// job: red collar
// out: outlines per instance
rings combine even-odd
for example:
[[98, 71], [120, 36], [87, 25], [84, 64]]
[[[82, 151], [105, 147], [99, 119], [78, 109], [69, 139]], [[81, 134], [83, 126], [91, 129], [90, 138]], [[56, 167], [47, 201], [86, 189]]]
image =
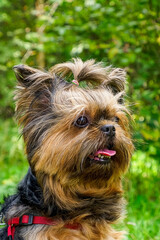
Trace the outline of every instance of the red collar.
[[[10, 240], [14, 240], [15, 227], [18, 226], [26, 226], [34, 224], [38, 224], [51, 225], [53, 226], [58, 224], [60, 222], [57, 220], [53, 220], [49, 218], [40, 216], [34, 216], [30, 214], [28, 215], [24, 215], [21, 217], [17, 217], [13, 218], [8, 221], [8, 239]], [[76, 230], [81, 228], [81, 225], [78, 223], [74, 223], [76, 224], [65, 224], [64, 227], [67, 228]]]

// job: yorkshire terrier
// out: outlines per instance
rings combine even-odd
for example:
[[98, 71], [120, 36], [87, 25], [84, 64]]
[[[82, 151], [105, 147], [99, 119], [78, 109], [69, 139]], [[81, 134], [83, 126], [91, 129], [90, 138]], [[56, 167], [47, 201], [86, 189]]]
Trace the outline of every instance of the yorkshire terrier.
[[23, 65], [16, 65], [14, 69], [18, 82], [16, 93], [16, 114], [22, 129], [28, 161], [30, 166], [27, 174], [18, 187], [17, 193], [5, 199], [0, 212], [7, 226], [0, 230], [0, 240], [111, 240], [120, 240], [123, 236], [123, 232], [118, 232], [110, 226], [123, 215], [125, 203], [121, 183], [121, 178], [128, 168], [133, 149], [129, 125], [130, 114], [124, 104], [123, 97], [125, 90], [126, 76], [125, 71], [119, 68], [104, 67], [102, 63], [97, 63], [93, 60], [84, 62], [80, 59], [74, 59], [73, 61], [55, 65], [48, 73]]

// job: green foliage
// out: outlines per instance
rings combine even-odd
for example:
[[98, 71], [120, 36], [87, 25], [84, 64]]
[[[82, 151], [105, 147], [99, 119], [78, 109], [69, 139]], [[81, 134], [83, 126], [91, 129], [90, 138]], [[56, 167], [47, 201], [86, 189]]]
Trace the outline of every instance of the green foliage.
[[22, 138], [20, 140], [20, 134], [18, 134], [18, 128], [13, 121], [13, 119], [8, 119], [10, 120], [4, 121], [0, 120], [0, 143], [1, 141], [0, 150], [0, 166], [1, 170], [0, 179], [0, 202], [1, 202], [4, 196], [10, 194], [12, 194], [15, 190], [15, 186], [25, 174], [27, 172], [28, 164], [26, 160], [26, 158], [24, 154], [24, 148]]
[[12, 67], [17, 64], [23, 63], [35, 67], [47, 69], [57, 63], [69, 60], [73, 57], [79, 57], [84, 60], [94, 58], [98, 61], [103, 61], [108, 65], [125, 68], [128, 74], [128, 78], [127, 97], [130, 103], [135, 121], [134, 132], [135, 145], [137, 150], [133, 158], [131, 169], [124, 180], [124, 184], [127, 192], [126, 197], [129, 201], [128, 209], [128, 216], [123, 226], [129, 233], [127, 239], [130, 240], [142, 239], [146, 240], [151, 239], [158, 240], [160, 236], [158, 225], [160, 221], [159, 216], [160, 209], [158, 205], [160, 176], [159, 166], [160, 144], [159, 140], [160, 136], [160, 117], [159, 113], [160, 107], [160, 90], [159, 86], [160, 68], [160, 60], [159, 56], [160, 44], [159, 26], [160, 8], [160, 4], [158, 0], [136, 0], [132, 1], [128, 0], [87, 0], [83, 1], [77, 0], [29, 0], [17, 1], [1, 0], [0, 3], [0, 77], [1, 81], [0, 92], [0, 165], [1, 169], [0, 180], [0, 198], [2, 201], [2, 194], [7, 194], [12, 193], [17, 183], [24, 175], [27, 169], [27, 165], [26, 158], [23, 153], [23, 148], [22, 139], [18, 140], [18, 130], [11, 118], [14, 113], [14, 105], [13, 98], [16, 82]]
[[[39, 0], [35, 1], [16, 1], [2, 0], [0, 3], [0, 30], [1, 44], [0, 49], [1, 53], [0, 64], [1, 87], [0, 92], [0, 112], [3, 118], [10, 117], [13, 113], [13, 104], [12, 99], [15, 80], [13, 73], [11, 69], [15, 64], [24, 63], [34, 66], [49, 68], [56, 63], [69, 60], [73, 57], [80, 57], [84, 60], [94, 58], [98, 61], [103, 61], [108, 64], [115, 66], [126, 68], [128, 75], [129, 82], [128, 89], [128, 96], [134, 104], [132, 108], [135, 113], [134, 117], [137, 124], [136, 134], [136, 138], [140, 144], [136, 144], [137, 148], [148, 152], [158, 160], [160, 152], [160, 148], [158, 147], [160, 134], [158, 130], [160, 121], [159, 113], [160, 101], [160, 95], [159, 82], [160, 71], [158, 67], [160, 64], [159, 56], [160, 42], [159, 27], [158, 23], [159, 17], [159, 4], [157, 0], [148, 1], [144, 0], [138, 1], [120, 0], [105, 1], [87, 0], [83, 1], [77, 0], [56, 0], [58, 1], [49, 0], [44, 2]], [[42, 54], [44, 59], [39, 59]]]

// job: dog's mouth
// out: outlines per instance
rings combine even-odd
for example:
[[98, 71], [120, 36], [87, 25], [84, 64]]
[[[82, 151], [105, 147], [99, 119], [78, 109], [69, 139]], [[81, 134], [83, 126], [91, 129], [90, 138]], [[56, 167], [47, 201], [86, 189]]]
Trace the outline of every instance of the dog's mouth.
[[105, 163], [103, 164], [107, 163], [110, 163], [113, 157], [114, 156], [116, 155], [116, 151], [115, 150], [103, 149], [103, 150], [101, 149], [99, 150], [94, 153], [88, 156], [90, 157], [87, 157], [91, 160], [96, 162], [97, 163]]

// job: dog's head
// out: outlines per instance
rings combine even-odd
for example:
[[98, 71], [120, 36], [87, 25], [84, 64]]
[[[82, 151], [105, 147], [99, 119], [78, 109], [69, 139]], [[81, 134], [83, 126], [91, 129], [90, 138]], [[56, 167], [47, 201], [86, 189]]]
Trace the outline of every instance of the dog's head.
[[[109, 67], [103, 67], [101, 63], [95, 64], [93, 60], [83, 62], [79, 59], [75, 59], [74, 62], [62, 63], [53, 67], [50, 72], [43, 72], [24, 65], [19, 65], [14, 67], [15, 72], [19, 83], [16, 96], [17, 104], [16, 110], [19, 121], [23, 128], [23, 133], [28, 159], [32, 169], [37, 176], [41, 185], [43, 185], [46, 177], [52, 181], [58, 182], [67, 189], [68, 185], [71, 188], [75, 186], [91, 186], [104, 187], [109, 180], [119, 179], [122, 174], [127, 169], [133, 149], [130, 133], [128, 117], [129, 113], [124, 104], [123, 99], [125, 84], [125, 73], [122, 69], [118, 69]], [[71, 78], [71, 73], [75, 83], [79, 82], [81, 86], [66, 81], [67, 77]]]

